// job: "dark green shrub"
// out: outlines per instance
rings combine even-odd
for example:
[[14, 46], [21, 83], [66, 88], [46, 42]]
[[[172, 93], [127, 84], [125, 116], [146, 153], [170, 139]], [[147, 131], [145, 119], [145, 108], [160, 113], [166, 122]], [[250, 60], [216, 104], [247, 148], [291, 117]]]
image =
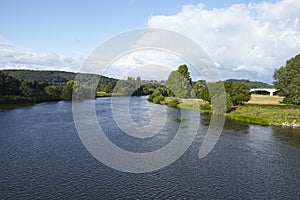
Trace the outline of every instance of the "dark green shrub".
[[212, 109], [211, 110], [211, 105], [208, 103], [203, 103], [201, 104], [200, 104], [199, 108], [202, 113], [211, 113]]
[[157, 104], [158, 104], [166, 99], [162, 96], [157, 96], [153, 98], [153, 102]]
[[180, 103], [178, 99], [179, 98], [172, 98], [168, 99], [165, 103], [166, 105], [172, 107], [177, 108], [178, 104]]

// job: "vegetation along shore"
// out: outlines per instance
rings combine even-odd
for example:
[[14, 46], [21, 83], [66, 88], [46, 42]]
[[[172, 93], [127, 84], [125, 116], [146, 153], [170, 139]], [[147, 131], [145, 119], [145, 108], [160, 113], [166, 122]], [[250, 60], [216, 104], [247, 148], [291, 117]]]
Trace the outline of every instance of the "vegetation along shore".
[[[232, 80], [222, 81], [215, 83], [205, 83], [205, 81], [200, 81], [193, 83], [190, 78], [188, 70], [186, 66], [181, 66], [175, 71], [170, 74], [167, 87], [162, 87], [158, 88], [149, 96], [148, 100], [157, 103], [182, 109], [196, 110], [205, 113], [223, 113], [212, 107], [211, 102], [214, 98], [219, 98], [209, 93], [209, 91], [218, 89], [220, 85], [224, 85], [226, 93], [226, 110], [222, 112], [228, 117], [242, 122], [263, 125], [279, 125], [289, 127], [300, 127], [300, 69], [300, 54], [295, 57], [287, 61], [285, 66], [282, 67], [275, 71], [274, 76], [275, 81], [274, 85], [278, 91], [278, 96], [260, 95], [250, 94], [250, 86], [245, 82]], [[177, 91], [177, 96], [173, 93]]]
[[[126, 80], [120, 80], [94, 74], [78, 74], [69, 72], [49, 71], [17, 70], [4, 70], [0, 71], [0, 107], [7, 104], [18, 104], [51, 101], [65, 100], [100, 97], [140, 95], [148, 95], [148, 101], [181, 109], [197, 110], [203, 113], [222, 114], [226, 113], [227, 117], [243, 122], [264, 125], [276, 125], [300, 127], [300, 54], [286, 62], [286, 65], [281, 67], [274, 72], [274, 86], [259, 82], [253, 82], [246, 80], [238, 80], [232, 79], [210, 83], [203, 80], [192, 81], [187, 65], [182, 65], [170, 74], [167, 81], [147, 81], [143, 80], [139, 77], [130, 77]], [[250, 94], [250, 88], [271, 88], [276, 87], [277, 92], [276, 96]], [[98, 81], [96, 91], [93, 86], [93, 79]], [[74, 80], [79, 76], [82, 81]], [[74, 89], [77, 94], [72, 96]], [[225, 93], [222, 97], [222, 87]], [[226, 105], [224, 105], [224, 99], [226, 99]]]

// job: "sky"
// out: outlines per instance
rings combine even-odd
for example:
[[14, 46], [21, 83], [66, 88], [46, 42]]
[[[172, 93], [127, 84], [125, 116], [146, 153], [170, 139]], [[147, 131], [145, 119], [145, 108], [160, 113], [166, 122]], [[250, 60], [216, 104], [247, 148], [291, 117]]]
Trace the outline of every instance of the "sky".
[[[215, 65], [219, 69], [223, 79], [234, 78], [256, 80], [271, 83], [274, 70], [285, 64], [286, 60], [300, 53], [300, 0], [230, 0], [226, 1], [206, 0], [119, 0], [84, 1], [58, 0], [28, 0], [24, 1], [14, 0], [0, 0], [0, 69], [16, 69], [61, 70], [78, 72], [87, 57], [104, 42], [112, 37], [124, 32], [141, 28], [160, 28], [172, 30], [184, 35], [196, 42], [207, 54]], [[130, 53], [115, 61], [115, 65], [128, 69], [136, 68], [138, 73], [144, 71], [138, 66], [146, 66], [145, 69], [154, 79], [156, 71], [158, 79], [165, 78], [160, 76], [158, 64], [175, 67], [183, 61], [171, 55], [160, 54], [147, 51]], [[153, 70], [150, 69], [153, 63]], [[155, 63], [150, 62], [155, 59]]]

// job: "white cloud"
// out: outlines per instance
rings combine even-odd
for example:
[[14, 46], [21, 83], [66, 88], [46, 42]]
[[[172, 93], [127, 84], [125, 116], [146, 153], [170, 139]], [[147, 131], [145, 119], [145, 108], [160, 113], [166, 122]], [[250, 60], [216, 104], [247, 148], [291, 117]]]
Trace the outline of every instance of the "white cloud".
[[175, 70], [179, 65], [185, 63], [185, 61], [176, 55], [170, 53], [162, 50], [138, 49], [138, 50], [125, 54], [118, 58], [108, 67], [103, 75], [113, 77], [126, 79], [129, 76], [135, 76], [133, 77], [139, 76], [143, 79], [154, 80], [166, 80], [171, 71]]
[[181, 11], [175, 15], [167, 16], [153, 16], [149, 19], [148, 23], [150, 27], [166, 28], [177, 31], [195, 40], [208, 54], [211, 58], [220, 68], [223, 78], [245, 78], [271, 82], [274, 69], [279, 67], [285, 64], [286, 60], [300, 53], [300, 3], [296, 0], [284, 0], [274, 3], [267, 2], [244, 4], [236, 4], [227, 8], [214, 9], [208, 10], [203, 4], [183, 6]]
[[5, 39], [0, 37], [0, 69], [25, 69], [48, 70], [53, 70], [74, 71], [78, 71], [81, 64], [81, 61], [66, 56], [62, 54], [54, 53], [49, 54], [36, 52], [30, 49], [26, 48], [16, 45], [9, 41]]

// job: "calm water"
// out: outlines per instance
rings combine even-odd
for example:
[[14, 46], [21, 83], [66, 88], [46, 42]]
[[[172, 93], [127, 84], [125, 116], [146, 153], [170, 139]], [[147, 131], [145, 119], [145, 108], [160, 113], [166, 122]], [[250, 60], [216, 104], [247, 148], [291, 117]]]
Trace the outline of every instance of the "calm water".
[[[32, 106], [18, 108], [0, 113], [0, 199], [51, 199], [55, 198], [70, 199], [176, 199], [252, 199], [256, 198], [273, 199], [300, 199], [300, 130], [276, 127], [267, 127], [243, 124], [229, 120], [226, 121], [221, 137], [216, 146], [208, 156], [202, 159], [198, 159], [198, 153], [209, 123], [209, 116], [201, 116], [201, 121], [198, 133], [194, 141], [183, 156], [170, 165], [157, 171], [141, 174], [134, 174], [117, 171], [104, 165], [91, 156], [82, 144], [75, 127], [72, 114], [72, 104], [68, 102], [57, 102], [53, 103], [43, 103]], [[154, 106], [157, 110], [157, 116], [162, 112], [167, 113], [168, 118], [164, 127], [157, 135], [146, 139], [138, 139], [125, 134], [116, 126], [110, 107], [111, 98], [96, 99], [97, 114], [99, 122], [108, 138], [120, 148], [135, 152], [147, 152], [159, 149], [170, 142], [174, 137], [179, 126], [180, 111], [163, 106], [148, 103], [144, 97], [135, 97], [130, 100], [130, 111], [133, 121], [140, 123], [150, 123], [147, 111]], [[195, 120], [191, 118], [181, 121], [182, 126], [190, 120]], [[120, 110], [124, 107], [120, 104]]]

